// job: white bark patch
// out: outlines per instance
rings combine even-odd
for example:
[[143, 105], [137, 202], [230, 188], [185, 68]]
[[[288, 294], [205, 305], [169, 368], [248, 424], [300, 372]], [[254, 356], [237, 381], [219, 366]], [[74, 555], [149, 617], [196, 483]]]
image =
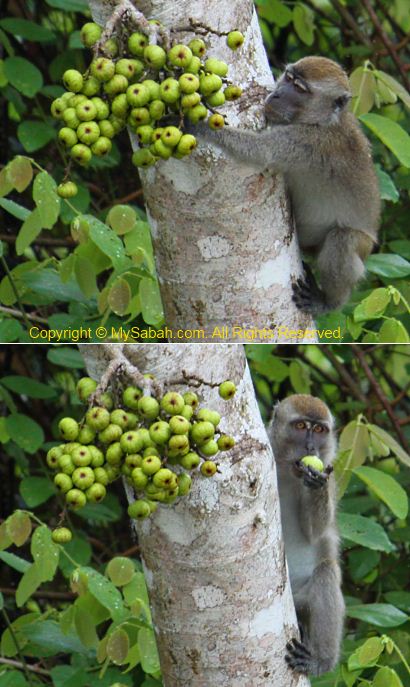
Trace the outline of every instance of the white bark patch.
[[202, 587], [196, 588], [192, 590], [192, 595], [195, 601], [196, 605], [199, 610], [203, 610], [207, 608], [214, 608], [219, 606], [223, 603], [225, 599], [225, 595], [222, 589], [219, 588], [212, 585], [208, 585]]
[[282, 596], [276, 596], [270, 606], [263, 608], [254, 615], [250, 622], [249, 632], [250, 636], [261, 638], [265, 637], [267, 633], [272, 633], [275, 635], [279, 635], [283, 632], [283, 628], [285, 620], [284, 615], [284, 600]]
[[289, 274], [291, 270], [291, 261], [289, 256], [282, 251], [277, 258], [271, 259], [264, 263], [256, 274], [256, 284], [258, 288], [263, 288], [267, 289], [277, 284], [287, 287], [289, 283]]
[[197, 244], [204, 260], [206, 261], [210, 260], [214, 258], [220, 258], [225, 256], [229, 254], [231, 247], [229, 241], [221, 237], [217, 236], [209, 236], [205, 238], [198, 241]]
[[157, 510], [155, 523], [162, 533], [170, 542], [184, 546], [190, 546], [199, 533], [195, 526], [194, 521], [190, 519], [189, 515], [185, 514], [180, 514], [174, 510], [171, 518], [170, 509], [166, 507], [162, 508], [161, 507]]
[[176, 193], [183, 193], [191, 195], [197, 194], [204, 184], [204, 176], [203, 172], [197, 164], [191, 160], [185, 158], [183, 161], [170, 159], [163, 167], [161, 171], [164, 177], [173, 184]]

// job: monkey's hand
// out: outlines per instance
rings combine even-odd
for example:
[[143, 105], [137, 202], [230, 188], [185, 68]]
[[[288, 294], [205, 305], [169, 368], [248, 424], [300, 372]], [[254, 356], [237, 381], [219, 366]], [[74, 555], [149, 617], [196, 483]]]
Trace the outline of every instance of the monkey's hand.
[[329, 476], [333, 471], [333, 467], [331, 466], [326, 467], [324, 471], [320, 472], [309, 466], [303, 465], [302, 460], [298, 460], [295, 464], [295, 469], [298, 475], [303, 478], [304, 485], [310, 488], [315, 489], [319, 489], [324, 487], [328, 482]]
[[310, 666], [312, 659], [311, 653], [305, 645], [294, 637], [291, 641], [286, 644], [287, 653], [285, 656], [285, 660], [290, 667], [298, 673], [307, 674], [310, 672]]
[[303, 265], [305, 272], [305, 276], [298, 279], [295, 284], [292, 284], [293, 294], [293, 300], [299, 309], [312, 314], [318, 314], [326, 312], [329, 309], [326, 303], [325, 294], [318, 286], [314, 276], [309, 266], [304, 261]]

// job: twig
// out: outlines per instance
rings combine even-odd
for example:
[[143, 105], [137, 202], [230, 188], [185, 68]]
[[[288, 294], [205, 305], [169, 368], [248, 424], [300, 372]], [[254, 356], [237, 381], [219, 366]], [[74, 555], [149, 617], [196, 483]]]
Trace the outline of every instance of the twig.
[[33, 687], [33, 683], [29, 672], [29, 667], [25, 659], [24, 654], [22, 654], [20, 646], [15, 632], [7, 612], [4, 607], [1, 612], [5, 621], [11, 637], [15, 646], [16, 650], [21, 662], [20, 666], [23, 670], [30, 686]]
[[[21, 311], [3, 306], [0, 306], [0, 312], [7, 314], [13, 315], [14, 317], [21, 318], [25, 318]], [[31, 321], [40, 323], [48, 325], [47, 319], [26, 313], [26, 318]]]
[[395, 45], [391, 41], [383, 28], [377, 15], [369, 0], [361, 0], [362, 4], [366, 9], [379, 37], [385, 46], [395, 64], [401, 75], [405, 86], [407, 90], [410, 90], [410, 81], [400, 59], [397, 54]]
[[359, 362], [375, 393], [386, 412], [404, 449], [409, 453], [409, 446], [406, 438], [401, 428], [397, 418], [395, 416], [391, 406], [382, 389], [369, 366], [367, 362], [364, 354], [359, 345], [355, 344], [351, 344], [351, 347], [354, 354]]
[[[77, 598], [77, 595], [71, 592], [64, 592], [41, 590], [43, 591], [36, 591], [31, 594], [31, 597], [59, 600], [72, 600]], [[0, 592], [8, 596], [15, 596], [16, 590], [10, 587], [0, 587]]]
[[50, 676], [50, 672], [44, 669], [17, 661], [10, 659], [0, 658], [0, 664], [9, 665], [23, 670], [27, 667], [27, 670], [41, 675]]
[[138, 189], [134, 191], [125, 196], [114, 201], [113, 201], [112, 205], [127, 203], [132, 200], [142, 195], [143, 195], [143, 189]]
[[[72, 247], [77, 245], [71, 237], [64, 238], [47, 238], [39, 236], [35, 238], [32, 242], [32, 244], [61, 247]], [[16, 236], [11, 235], [7, 234], [0, 234], [0, 240], [4, 241], [10, 244], [14, 244], [16, 240]]]
[[370, 47], [371, 43], [365, 34], [363, 34], [355, 20], [347, 9], [337, 0], [330, 0], [330, 2], [333, 7], [351, 29], [353, 33], [359, 42]]
[[134, 545], [120, 554], [119, 555], [124, 557], [128, 557], [135, 553], [139, 553], [140, 552], [140, 548], [139, 545]]
[[378, 9], [382, 12], [384, 16], [398, 34], [402, 34], [401, 35], [406, 37], [406, 33], [400, 25], [395, 19], [395, 18], [391, 16], [380, 0], [376, 0], [376, 2]]
[[332, 364], [335, 368], [340, 376], [347, 386], [350, 391], [358, 400], [367, 405], [367, 400], [365, 395], [361, 391], [358, 384], [351, 375], [343, 364], [338, 360], [336, 355], [332, 351], [326, 347], [322, 347], [321, 349], [324, 355], [330, 360]]

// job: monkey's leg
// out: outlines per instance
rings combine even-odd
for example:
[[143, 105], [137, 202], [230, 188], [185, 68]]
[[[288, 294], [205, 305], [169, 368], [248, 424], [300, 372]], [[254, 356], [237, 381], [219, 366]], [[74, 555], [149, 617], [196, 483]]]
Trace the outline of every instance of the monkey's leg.
[[338, 573], [337, 563], [327, 560], [318, 565], [308, 583], [303, 590], [305, 597], [303, 606], [308, 609], [308, 618], [302, 623], [306, 634], [303, 643], [295, 639], [288, 643], [285, 659], [290, 666], [297, 672], [318, 676], [329, 671], [334, 668], [338, 660], [343, 630], [344, 602], [340, 587], [340, 577]]
[[370, 254], [373, 244], [372, 239], [366, 234], [360, 231], [346, 228], [335, 228], [329, 231], [317, 258], [317, 265], [320, 275], [321, 288], [318, 287], [312, 273], [308, 271], [305, 279], [299, 279], [293, 287], [294, 293], [293, 299], [299, 308], [315, 315], [319, 315], [341, 307], [347, 301], [354, 286], [364, 275], [365, 269], [363, 261]]

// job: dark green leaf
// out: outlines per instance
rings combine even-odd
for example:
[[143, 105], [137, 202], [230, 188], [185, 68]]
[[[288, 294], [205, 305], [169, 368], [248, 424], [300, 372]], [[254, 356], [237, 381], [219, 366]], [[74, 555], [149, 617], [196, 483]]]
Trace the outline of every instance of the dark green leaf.
[[383, 277], [396, 279], [397, 278], [404, 278], [410, 274], [410, 262], [409, 262], [399, 255], [383, 253], [384, 254], [372, 255], [366, 260], [366, 268], [373, 273]]
[[346, 614], [348, 617], [355, 618], [376, 626], [386, 628], [399, 626], [403, 624], [408, 620], [408, 616], [404, 613], [390, 604], [381, 604], [376, 603], [372, 604], [366, 604], [348, 605], [346, 609]]
[[[64, 545], [64, 551], [66, 551], [68, 555], [80, 565], [85, 566], [90, 562], [92, 554], [92, 550], [88, 541], [77, 534], [76, 533], [71, 542]], [[60, 556], [59, 566], [63, 574], [67, 577], [71, 574], [75, 567], [69, 558], [67, 558], [64, 554]]]
[[106, 225], [90, 215], [86, 215], [85, 218], [89, 223], [90, 227], [90, 238], [98, 247], [101, 251], [109, 257], [115, 270], [121, 271], [131, 265], [131, 261], [126, 257], [123, 243], [113, 230]]
[[0, 378], [0, 383], [11, 391], [21, 395], [39, 399], [48, 399], [56, 397], [56, 390], [48, 385], [26, 376], [14, 375], [11, 375]]
[[30, 210], [20, 205], [15, 202], [5, 198], [0, 198], [0, 207], [2, 207], [10, 214], [18, 219], [22, 221], [26, 220], [30, 214]]
[[5, 319], [0, 322], [0, 341], [3, 343], [11, 343], [17, 341], [24, 331], [19, 321], [11, 319]]
[[56, 493], [52, 483], [46, 478], [38, 477], [32, 476], [34, 477], [26, 477], [21, 481], [19, 491], [27, 507], [34, 508], [43, 503]]
[[32, 643], [55, 653], [77, 653], [82, 654], [87, 653], [88, 649], [81, 643], [76, 635], [72, 633], [68, 634], [63, 634], [57, 622], [50, 620], [43, 620], [35, 622], [25, 627], [22, 632], [26, 638], [30, 639]]
[[55, 138], [56, 134], [55, 129], [50, 125], [46, 123], [33, 120], [25, 120], [19, 124], [17, 131], [17, 136], [24, 149], [28, 152], [33, 152], [38, 150]]
[[353, 470], [354, 474], [360, 478], [372, 491], [376, 496], [386, 504], [397, 518], [404, 519], [407, 517], [408, 509], [408, 498], [406, 492], [392, 476], [374, 468], [366, 466], [362, 466]]
[[52, 268], [34, 270], [25, 274], [21, 278], [22, 282], [34, 292], [43, 296], [48, 297], [56, 301], [69, 302], [76, 301], [82, 304], [86, 298], [73, 279], [65, 284], [61, 282], [58, 272]]
[[293, 10], [293, 23], [296, 33], [301, 40], [308, 46], [312, 45], [314, 38], [314, 16], [312, 10], [302, 3], [297, 3]]
[[40, 425], [29, 417], [23, 414], [13, 413], [8, 416], [6, 422], [7, 430], [12, 440], [25, 451], [31, 454], [35, 453], [40, 447], [44, 440], [44, 434]]
[[360, 120], [391, 150], [400, 162], [402, 164], [407, 167], [410, 167], [410, 137], [400, 125], [391, 119], [377, 114], [369, 113], [361, 116]]
[[88, 590], [99, 602], [103, 606], [108, 609], [114, 621], [121, 621], [124, 615], [125, 610], [121, 594], [114, 584], [105, 577], [93, 569], [84, 567], [79, 570], [86, 574], [88, 582]]
[[8, 17], [0, 21], [0, 26], [13, 35], [19, 36], [30, 41], [37, 42], [50, 42], [55, 40], [55, 35], [52, 31], [45, 27], [28, 20], [12, 17]]
[[340, 533], [342, 538], [373, 550], [377, 550], [390, 552], [395, 549], [389, 540], [384, 530], [380, 525], [369, 518], [359, 515], [339, 512], [338, 517], [338, 521]]
[[49, 349], [47, 353], [47, 359], [54, 364], [64, 367], [79, 369], [83, 369], [85, 366], [81, 354], [73, 347], [71, 348], [58, 346], [60, 347]]
[[4, 72], [9, 82], [18, 91], [27, 97], [31, 98], [40, 90], [43, 85], [43, 78], [41, 73], [38, 68], [29, 61], [21, 57], [9, 57], [4, 62]]
[[87, 259], [77, 255], [76, 257], [74, 269], [76, 278], [79, 286], [83, 294], [88, 298], [90, 298], [99, 292], [98, 291], [96, 276], [92, 263]]
[[12, 553], [5, 551], [0, 551], [0, 560], [4, 562], [4, 563], [18, 572], [24, 573], [30, 568], [32, 564], [28, 561], [27, 561]]
[[380, 190], [380, 195], [383, 200], [387, 200], [396, 203], [399, 199], [399, 192], [396, 187], [391, 177], [378, 165], [376, 165], [376, 171], [378, 178]]
[[72, 11], [85, 12], [89, 11], [88, 3], [87, 0], [46, 0], [47, 4], [52, 7], [62, 10], [66, 12]]
[[410, 614], [410, 591], [391, 591], [384, 594], [385, 599], [391, 604], [395, 606], [404, 612]]

